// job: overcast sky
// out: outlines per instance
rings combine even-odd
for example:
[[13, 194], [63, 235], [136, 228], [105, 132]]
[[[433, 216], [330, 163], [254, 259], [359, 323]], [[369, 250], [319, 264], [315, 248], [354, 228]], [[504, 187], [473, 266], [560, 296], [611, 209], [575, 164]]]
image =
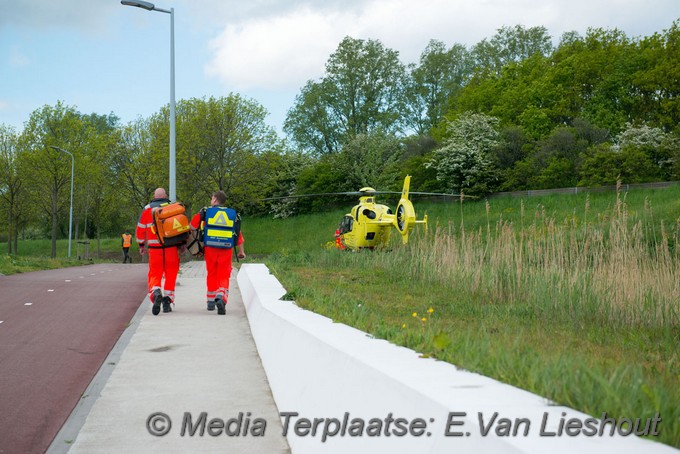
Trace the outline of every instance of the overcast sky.
[[[398, 51], [403, 63], [416, 62], [430, 39], [441, 40], [449, 46], [459, 42], [469, 48], [504, 25], [545, 26], [556, 43], [564, 32], [574, 30], [584, 35], [588, 27], [618, 28], [631, 37], [643, 37], [668, 29], [680, 15], [680, 0], [274, 0], [159, 0], [158, 8], [175, 10], [176, 99], [226, 96], [233, 91], [253, 99], [269, 110], [268, 123], [280, 131], [285, 115], [305, 81], [322, 77], [325, 63], [344, 36], [380, 40], [385, 46]], [[21, 131], [32, 111], [61, 101], [83, 113], [116, 114], [125, 123], [153, 114], [169, 101], [170, 15], [121, 5], [119, 0], [0, 0], [0, 122]]]

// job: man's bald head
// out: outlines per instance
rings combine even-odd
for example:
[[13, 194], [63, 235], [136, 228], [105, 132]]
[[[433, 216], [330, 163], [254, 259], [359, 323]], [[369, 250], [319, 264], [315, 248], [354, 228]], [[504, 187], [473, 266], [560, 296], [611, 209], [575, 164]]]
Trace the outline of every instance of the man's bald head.
[[168, 198], [166, 191], [162, 188], [157, 188], [154, 192], [154, 198], [157, 199], [164, 199]]

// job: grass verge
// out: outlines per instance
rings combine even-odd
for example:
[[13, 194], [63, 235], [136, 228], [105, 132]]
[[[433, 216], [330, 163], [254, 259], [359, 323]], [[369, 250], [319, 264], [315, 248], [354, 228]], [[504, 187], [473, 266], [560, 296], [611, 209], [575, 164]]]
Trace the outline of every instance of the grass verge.
[[[609, 417], [647, 418], [659, 413], [663, 420], [657, 440], [680, 448], [680, 294], [678, 236], [678, 190], [657, 193], [584, 196], [577, 207], [569, 196], [546, 198], [542, 200], [496, 199], [460, 207], [434, 206], [429, 215], [435, 226], [425, 235], [416, 235], [406, 248], [394, 243], [389, 251], [348, 253], [301, 246], [283, 249], [269, 257], [268, 265], [300, 306], [422, 353], [506, 382], [600, 418], [605, 411]], [[320, 227], [325, 218], [319, 218], [310, 235], [319, 231], [331, 233], [334, 225]]]

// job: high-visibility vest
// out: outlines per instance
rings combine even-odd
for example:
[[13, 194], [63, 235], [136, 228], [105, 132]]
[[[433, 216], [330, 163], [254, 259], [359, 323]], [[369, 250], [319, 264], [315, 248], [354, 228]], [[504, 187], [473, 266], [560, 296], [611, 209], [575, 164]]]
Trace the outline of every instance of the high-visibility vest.
[[131, 240], [132, 236], [131, 234], [122, 234], [123, 243], [123, 247], [129, 248], [131, 244]]

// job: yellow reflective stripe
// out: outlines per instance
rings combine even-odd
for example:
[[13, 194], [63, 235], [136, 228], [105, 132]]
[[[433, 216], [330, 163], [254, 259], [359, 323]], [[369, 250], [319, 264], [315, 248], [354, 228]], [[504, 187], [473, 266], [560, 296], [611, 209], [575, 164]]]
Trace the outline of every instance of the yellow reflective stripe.
[[216, 229], [206, 229], [206, 236], [210, 236], [220, 238], [232, 238], [233, 236], [233, 231]]

